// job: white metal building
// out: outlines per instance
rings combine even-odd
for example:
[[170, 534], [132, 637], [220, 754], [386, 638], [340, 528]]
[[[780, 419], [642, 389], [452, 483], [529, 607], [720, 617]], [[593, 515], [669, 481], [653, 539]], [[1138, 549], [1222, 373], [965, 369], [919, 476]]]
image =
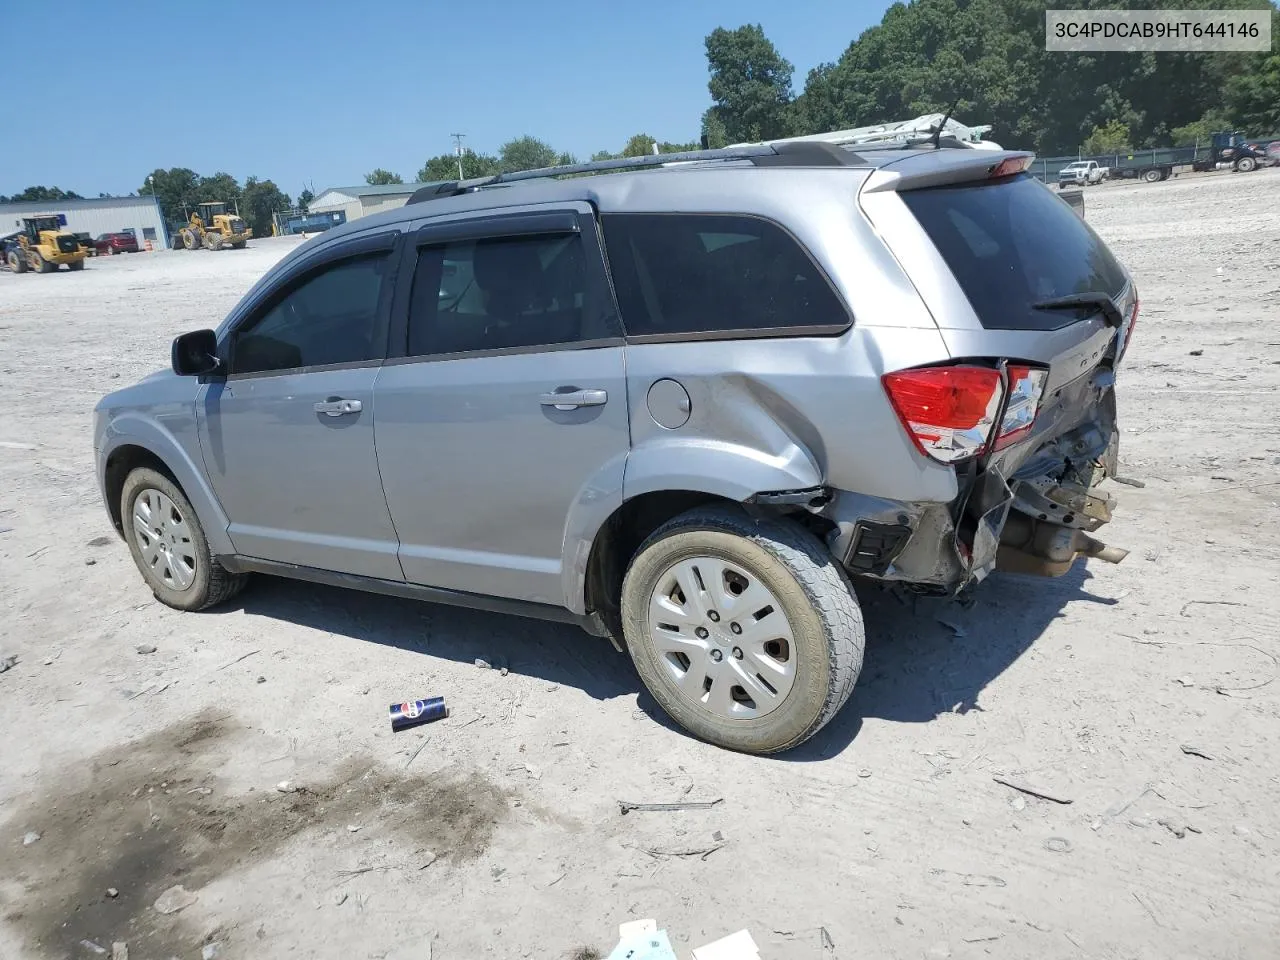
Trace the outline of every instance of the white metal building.
[[149, 239], [159, 250], [169, 247], [169, 239], [158, 202], [152, 195], [95, 199], [0, 203], [0, 234], [6, 234], [19, 227], [20, 218], [37, 214], [62, 214], [66, 220], [66, 229], [72, 232], [86, 232], [95, 238], [104, 233], [123, 232], [132, 229], [141, 247]]
[[313, 213], [345, 211], [347, 220], [351, 221], [360, 217], [401, 207], [405, 205], [414, 192], [426, 184], [419, 183], [389, 185], [337, 187], [327, 189], [317, 196], [308, 206], [308, 210]]

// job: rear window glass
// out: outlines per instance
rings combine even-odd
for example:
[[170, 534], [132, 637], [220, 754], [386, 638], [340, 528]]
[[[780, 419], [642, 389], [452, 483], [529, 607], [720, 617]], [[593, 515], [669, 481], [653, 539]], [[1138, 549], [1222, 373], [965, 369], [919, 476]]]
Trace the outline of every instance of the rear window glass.
[[735, 331], [762, 331], [807, 328], [847, 327], [851, 319], [824, 275], [794, 238], [776, 224], [759, 218], [739, 215], [616, 214], [603, 217], [603, 227], [614, 284], [627, 334], [631, 336], [713, 334]]
[[1078, 321], [1089, 312], [1036, 310], [1033, 304], [1078, 293], [1101, 292], [1118, 298], [1127, 282], [1123, 270], [1103, 242], [1071, 208], [1033, 178], [1025, 175], [989, 183], [902, 191], [901, 198], [925, 229], [967, 296], [982, 325], [988, 329], [1053, 330]]

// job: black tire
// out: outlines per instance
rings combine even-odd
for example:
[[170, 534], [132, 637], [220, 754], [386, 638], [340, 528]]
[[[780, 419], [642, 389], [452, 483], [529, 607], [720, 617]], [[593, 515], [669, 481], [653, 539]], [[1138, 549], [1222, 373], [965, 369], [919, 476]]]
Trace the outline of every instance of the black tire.
[[203, 245], [200, 237], [194, 230], [188, 229], [184, 229], [182, 233], [184, 247], [188, 250], [198, 250]]
[[24, 273], [28, 270], [28, 265], [25, 257], [18, 251], [10, 251], [7, 256], [7, 262], [10, 270], [15, 273], [20, 274]]
[[[852, 692], [863, 662], [864, 632], [861, 610], [847, 576], [821, 542], [797, 524], [781, 520], [752, 518], [736, 507], [714, 507], [694, 509], [673, 519], [653, 533], [638, 550], [625, 575], [622, 592], [623, 627], [629, 653], [645, 686], [668, 715], [697, 738], [733, 750], [759, 755], [789, 750], [811, 737], [837, 714]], [[779, 603], [794, 641], [795, 675], [792, 688], [770, 713], [747, 719], [722, 718], [683, 694], [650, 637], [649, 608], [653, 593], [675, 564], [696, 557], [709, 557], [729, 562], [757, 578]]]
[[224, 240], [223, 236], [219, 233], [215, 231], [208, 231], [205, 235], [204, 242], [208, 249], [215, 251], [219, 250], [223, 247]]
[[1237, 165], [1239, 170], [1242, 172], [1252, 172], [1257, 166], [1256, 160], [1252, 157], [1244, 157], [1239, 160]]
[[[125, 538], [135, 563], [157, 600], [175, 609], [186, 611], [198, 611], [225, 601], [241, 591], [247, 581], [247, 575], [230, 573], [218, 563], [210, 551], [206, 537], [195, 512], [182, 490], [166, 476], [150, 468], [136, 468], [126, 477], [121, 496], [121, 515]], [[144, 561], [141, 538], [134, 525], [134, 508], [139, 496], [148, 491], [157, 491], [173, 503], [186, 523], [190, 538], [175, 546], [184, 547], [194, 571], [191, 584], [179, 590], [165, 582], [161, 575]]]
[[233, 249], [243, 249], [246, 247], [247, 241], [242, 240], [231, 244]]
[[43, 274], [50, 273], [56, 271], [57, 265], [44, 259], [38, 250], [32, 249], [29, 255], [31, 262], [31, 268], [36, 272]]
[[1144, 172], [1143, 179], [1148, 183], [1155, 183], [1160, 181], [1164, 178], [1162, 172], [1158, 169], [1151, 169]]
[[68, 270], [75, 271], [83, 270], [85, 266], [85, 261], [82, 259], [68, 263]]

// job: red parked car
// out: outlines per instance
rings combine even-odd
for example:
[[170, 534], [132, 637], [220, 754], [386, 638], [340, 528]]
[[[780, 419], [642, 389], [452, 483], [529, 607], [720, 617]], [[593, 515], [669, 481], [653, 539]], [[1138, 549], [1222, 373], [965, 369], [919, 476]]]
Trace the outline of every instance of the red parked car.
[[98, 255], [113, 255], [128, 252], [139, 252], [140, 248], [135, 235], [127, 232], [101, 234], [94, 243]]

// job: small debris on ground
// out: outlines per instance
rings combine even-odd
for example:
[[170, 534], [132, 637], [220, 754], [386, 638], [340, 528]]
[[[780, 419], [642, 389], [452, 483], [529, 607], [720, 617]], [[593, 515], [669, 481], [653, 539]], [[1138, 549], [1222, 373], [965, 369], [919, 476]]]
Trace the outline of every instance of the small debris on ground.
[[107, 949], [92, 941], [85, 939], [86, 940], [81, 940], [79, 945], [92, 953], [99, 955], [104, 955], [107, 953]]
[[1146, 483], [1143, 481], [1128, 477], [1122, 476], [1113, 476], [1112, 478], [1115, 482], [1137, 488], [1145, 488]]
[[872, 774], [871, 770], [865, 768], [858, 770], [857, 775], [860, 778], [870, 778]]
[[349, 895], [345, 892], [341, 891], [336, 891], [333, 896], [334, 906], [342, 906], [347, 900]]
[[101, 547], [109, 545], [111, 542], [111, 538], [104, 536], [97, 536], [88, 541], [87, 545], [93, 547]]
[[360, 832], [361, 827], [358, 825], [348, 825], [347, 830], [352, 833]]
[[748, 931], [744, 929], [691, 951], [693, 960], [759, 960], [759, 949]]
[[5, 656], [0, 656], [0, 673], [3, 673], [13, 668], [18, 663], [18, 659], [17, 655], [9, 655]]
[[492, 665], [487, 660], [480, 658], [476, 658], [474, 662], [475, 666], [482, 669], [492, 669]]
[[201, 953], [202, 960], [214, 960], [219, 955], [221, 948], [220, 943], [216, 942], [211, 942], [203, 946]]
[[1062, 797], [1049, 793], [1042, 789], [999, 776], [993, 776], [994, 781], [1026, 794], [1042, 799], [1065, 805], [1073, 803], [1072, 799]]
[[25, 834], [23, 838], [23, 845], [28, 846], [40, 840], [42, 835], [37, 832], [31, 831]]
[[1065, 838], [1059, 837], [1051, 837], [1045, 840], [1044, 846], [1048, 851], [1059, 853], [1069, 853], [1072, 849], [1072, 845], [1070, 841]]
[[113, 899], [117, 898], [119, 895], [118, 889], [111, 887], [113, 888], [107, 888], [106, 893], [107, 897]]
[[112, 947], [112, 960], [129, 960], [129, 952], [127, 942], [113, 942]]
[[157, 650], [157, 646], [150, 644], [141, 644], [136, 647], [136, 652], [141, 655], [145, 655], [155, 653]]
[[1205, 760], [1214, 761], [1215, 757], [1202, 749], [1191, 745], [1183, 744], [1180, 747], [1181, 752], [1187, 755], [1198, 757]]
[[265, 676], [258, 676], [255, 682], [261, 684], [266, 682]]
[[198, 899], [197, 894], [186, 890], [184, 886], [179, 884], [168, 889], [158, 897], [154, 904], [156, 911], [165, 915], [173, 914], [195, 903]]
[[92, 558], [86, 558], [84, 561], [85, 566], [89, 566], [96, 565], [96, 559]]
[[285, 794], [297, 792], [299, 788], [290, 780], [280, 781], [276, 786], [276, 791]]
[[625, 815], [630, 811], [653, 812], [666, 812], [688, 810], [710, 809], [722, 802], [722, 797], [709, 801], [692, 801], [669, 803], [638, 803], [622, 801], [618, 801], [621, 814]]
[[1197, 349], [1189, 351], [1189, 355], [1194, 356], [1199, 356], [1203, 355], [1204, 351], [1203, 349]]

